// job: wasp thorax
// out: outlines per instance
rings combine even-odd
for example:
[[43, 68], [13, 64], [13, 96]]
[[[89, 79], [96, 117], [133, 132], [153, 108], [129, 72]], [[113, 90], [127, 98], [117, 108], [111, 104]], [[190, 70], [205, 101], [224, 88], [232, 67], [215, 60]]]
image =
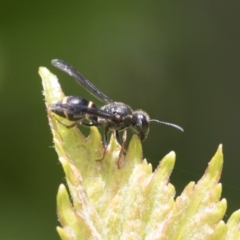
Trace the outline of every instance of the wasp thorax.
[[100, 108], [100, 110], [108, 113], [113, 114], [114, 117], [110, 119], [99, 118], [98, 120], [100, 124], [105, 126], [114, 131], [120, 131], [130, 127], [132, 119], [132, 109], [127, 105], [120, 102], [115, 102], [113, 103], [107, 104]]

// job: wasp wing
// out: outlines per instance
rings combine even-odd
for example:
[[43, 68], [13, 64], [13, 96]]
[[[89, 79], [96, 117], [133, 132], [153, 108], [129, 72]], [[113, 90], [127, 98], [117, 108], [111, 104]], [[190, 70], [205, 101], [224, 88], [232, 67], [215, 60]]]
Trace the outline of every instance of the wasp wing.
[[88, 108], [90, 107], [80, 105], [72, 106], [67, 105], [67, 104], [58, 103], [56, 104], [52, 104], [51, 109], [53, 112], [56, 108], [57, 110], [57, 107], [64, 108], [71, 112], [71, 114], [76, 115], [80, 115], [84, 116], [85, 115], [89, 115], [99, 117], [106, 119], [118, 119], [115, 117], [117, 116], [113, 114], [102, 110], [93, 108]]
[[90, 115], [100, 117], [106, 119], [119, 119], [114, 114], [106, 112], [106, 111], [99, 110], [99, 109], [88, 108], [84, 110], [88, 115]]
[[89, 81], [78, 71], [72, 66], [65, 62], [65, 61], [57, 59], [55, 59], [51, 61], [51, 63], [52, 65], [57, 68], [71, 76], [74, 77], [77, 82], [88, 91], [98, 99], [103, 102], [108, 103], [110, 103], [115, 102], [103, 93]]

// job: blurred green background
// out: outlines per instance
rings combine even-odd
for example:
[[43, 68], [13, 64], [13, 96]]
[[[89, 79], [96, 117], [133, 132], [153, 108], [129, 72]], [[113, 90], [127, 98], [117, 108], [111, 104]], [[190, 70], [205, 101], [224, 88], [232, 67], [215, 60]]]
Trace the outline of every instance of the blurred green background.
[[0, 66], [1, 116], [0, 120], [1, 132], [0, 187], [0, 239], [35, 239], [59, 239], [54, 227], [59, 225], [56, 214], [55, 198], [59, 184], [65, 181], [63, 172], [52, 145], [52, 139], [47, 120], [45, 106], [43, 101], [41, 81], [38, 72], [38, 66], [46, 66], [58, 76], [66, 94], [83, 96], [101, 104], [80, 87], [73, 80], [50, 65], [50, 60], [54, 58], [64, 59], [73, 65], [105, 93], [115, 100], [127, 103], [135, 109], [141, 108], [147, 111], [151, 117], [178, 124], [185, 129], [184, 133], [162, 125], [152, 124], [148, 139], [143, 145], [145, 157], [156, 167], [160, 159], [171, 150], [176, 151], [177, 159], [176, 166], [170, 180], [176, 186], [178, 195], [183, 189], [184, 185], [190, 181], [197, 181], [202, 175], [219, 144], [223, 142], [225, 161], [222, 179], [223, 187], [223, 197], [228, 199], [228, 208], [226, 219], [240, 206], [240, 185], [239, 181], [240, 159], [240, 109], [239, 105], [240, 93], [240, 41], [239, 22], [240, 2], [210, 1], [82, 1], [0, 1]]

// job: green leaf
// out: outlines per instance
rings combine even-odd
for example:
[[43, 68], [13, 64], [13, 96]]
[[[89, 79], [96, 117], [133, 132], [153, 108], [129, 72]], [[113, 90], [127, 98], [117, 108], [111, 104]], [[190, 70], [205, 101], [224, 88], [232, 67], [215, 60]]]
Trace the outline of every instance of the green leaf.
[[239, 223], [240, 217], [240, 210], [233, 213], [226, 225], [222, 220], [227, 208], [227, 204], [225, 199], [220, 200], [222, 187], [219, 181], [221, 174], [223, 163], [222, 146], [220, 145], [216, 153], [210, 162], [204, 175], [197, 183], [191, 182], [187, 185], [181, 195], [175, 199], [175, 187], [168, 182], [175, 163], [175, 153], [171, 152], [163, 158], [156, 170], [152, 172], [152, 165], [142, 158], [142, 148], [140, 140], [135, 134], [130, 142], [126, 156], [120, 154], [121, 148], [116, 141], [114, 136], [112, 136], [103, 161], [97, 161], [103, 157], [103, 148], [101, 140], [101, 136], [95, 127], [90, 128], [90, 136], [85, 138], [77, 127], [69, 129], [59, 122], [69, 125], [72, 123], [67, 120], [59, 117], [49, 111], [50, 104], [63, 99], [64, 95], [56, 77], [45, 68], [41, 67], [39, 71], [42, 78], [49, 122], [53, 136], [54, 145], [65, 173], [69, 194], [65, 186], [61, 184], [58, 191], [57, 200], [58, 216], [61, 226], [56, 229], [63, 240], [82, 239], [162, 239], [170, 240], [187, 239], [202, 239], [206, 240], [211, 239], [240, 239]]

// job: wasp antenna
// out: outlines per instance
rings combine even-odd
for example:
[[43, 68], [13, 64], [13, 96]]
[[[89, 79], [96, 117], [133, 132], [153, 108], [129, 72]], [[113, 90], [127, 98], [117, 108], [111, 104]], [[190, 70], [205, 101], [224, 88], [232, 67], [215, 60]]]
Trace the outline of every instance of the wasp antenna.
[[175, 124], [167, 122], [165, 122], [155, 119], [150, 119], [149, 122], [155, 122], [166, 125], [171, 126], [183, 132], [184, 132], [184, 129], [181, 127]]

